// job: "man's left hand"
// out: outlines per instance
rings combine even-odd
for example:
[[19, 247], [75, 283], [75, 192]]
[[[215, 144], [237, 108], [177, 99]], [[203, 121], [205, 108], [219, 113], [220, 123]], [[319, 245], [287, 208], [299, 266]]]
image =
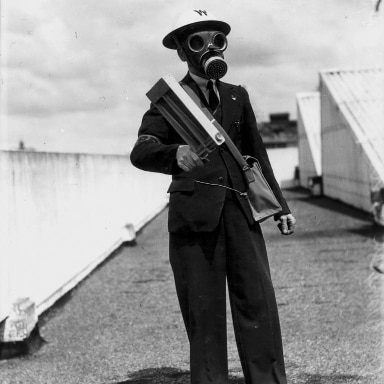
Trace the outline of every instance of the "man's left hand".
[[296, 223], [296, 219], [295, 218], [292, 214], [287, 214], [289, 215], [283, 215], [279, 218], [280, 224], [279, 222], [278, 226], [280, 230], [283, 235], [289, 235], [294, 233], [294, 228]]

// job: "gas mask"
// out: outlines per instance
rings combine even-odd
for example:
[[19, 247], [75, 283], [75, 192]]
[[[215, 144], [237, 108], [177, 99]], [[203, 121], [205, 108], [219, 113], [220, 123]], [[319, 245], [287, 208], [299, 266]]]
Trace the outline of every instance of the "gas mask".
[[200, 72], [205, 74], [210, 79], [220, 79], [226, 74], [228, 67], [224, 59], [223, 53], [227, 47], [227, 39], [225, 34], [219, 31], [201, 31], [189, 35], [186, 40], [184, 40], [183, 45], [184, 51], [190, 64], [196, 68]]

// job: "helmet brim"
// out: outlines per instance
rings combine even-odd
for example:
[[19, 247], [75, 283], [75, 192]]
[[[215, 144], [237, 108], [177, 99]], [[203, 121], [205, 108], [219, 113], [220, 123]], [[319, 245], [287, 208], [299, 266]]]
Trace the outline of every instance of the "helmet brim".
[[172, 31], [165, 36], [162, 42], [165, 47], [171, 49], [177, 49], [177, 45], [174, 38], [180, 38], [181, 36], [203, 30], [215, 30], [223, 32], [226, 35], [228, 35], [231, 29], [230, 25], [225, 22], [217, 20], [203, 20], [205, 21], [196, 22], [182, 26]]

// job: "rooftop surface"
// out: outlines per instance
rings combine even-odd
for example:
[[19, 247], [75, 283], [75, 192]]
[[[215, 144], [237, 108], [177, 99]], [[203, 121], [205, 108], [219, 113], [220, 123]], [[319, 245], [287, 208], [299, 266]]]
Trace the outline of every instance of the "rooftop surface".
[[[373, 271], [370, 266], [374, 254], [382, 250], [383, 230], [374, 226], [366, 214], [326, 198], [312, 198], [303, 190], [285, 191], [290, 205], [298, 221], [296, 232], [293, 236], [280, 236], [273, 219], [262, 224], [269, 253], [272, 274], [279, 307], [289, 384], [383, 384], [383, 313], [380, 309], [383, 299], [383, 275]], [[0, 361], [0, 384], [7, 384], [92, 384], [149, 384], [188, 384], [189, 380], [188, 345], [177, 303], [172, 274], [168, 259], [168, 248], [165, 210], [138, 235], [136, 246], [122, 247], [75, 289], [41, 317], [40, 332], [46, 343], [36, 352], [27, 356]], [[235, 344], [230, 317], [228, 312], [230, 384], [244, 384]]]

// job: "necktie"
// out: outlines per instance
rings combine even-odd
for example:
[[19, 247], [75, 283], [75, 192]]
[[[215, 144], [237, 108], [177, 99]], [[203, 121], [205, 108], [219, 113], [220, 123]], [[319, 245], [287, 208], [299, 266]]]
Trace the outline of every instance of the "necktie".
[[217, 107], [219, 104], [219, 100], [214, 89], [213, 88], [213, 82], [210, 80], [207, 85], [207, 87], [209, 98], [209, 105], [212, 111], [215, 111]]

